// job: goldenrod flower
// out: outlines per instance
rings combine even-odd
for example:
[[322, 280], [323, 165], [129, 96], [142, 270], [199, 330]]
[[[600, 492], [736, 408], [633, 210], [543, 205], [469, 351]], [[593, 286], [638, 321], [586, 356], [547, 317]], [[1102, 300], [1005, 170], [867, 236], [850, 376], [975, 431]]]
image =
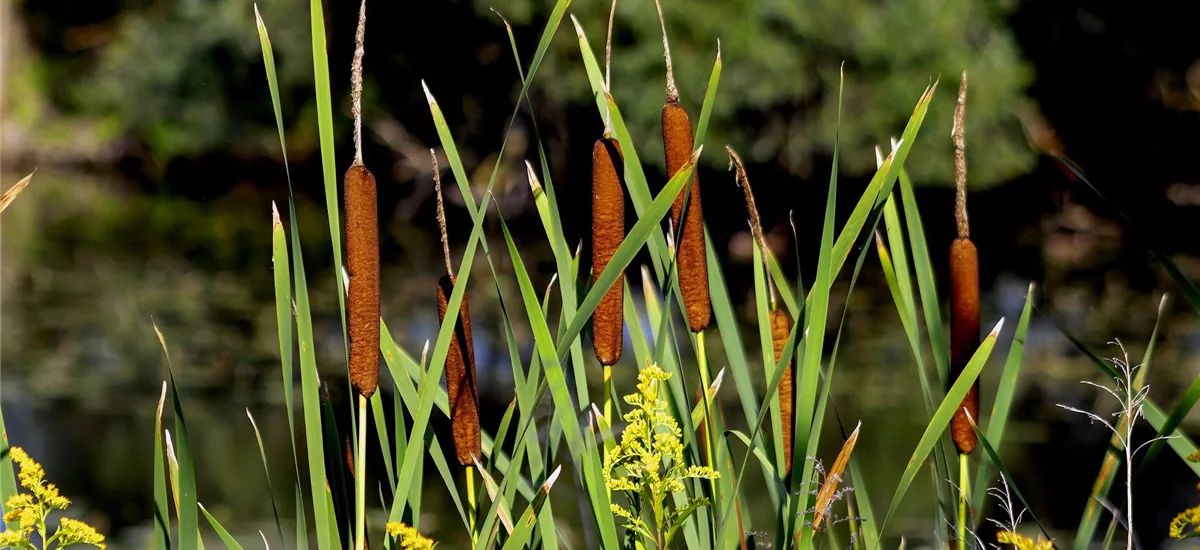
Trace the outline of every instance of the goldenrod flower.
[[401, 522], [388, 522], [385, 527], [387, 534], [399, 542], [399, 548], [406, 550], [431, 550], [435, 544], [432, 540], [421, 535], [415, 527], [409, 526]]
[[671, 376], [656, 365], [652, 365], [639, 372], [637, 392], [626, 396], [625, 401], [633, 407], [623, 418], [628, 423], [622, 432], [619, 444], [607, 454], [602, 472], [607, 486], [610, 490], [627, 492], [631, 502], [653, 509], [655, 524], [653, 530], [640, 518], [641, 510], [630, 510], [613, 503], [610, 512], [626, 521], [624, 527], [659, 543], [661, 547], [668, 546], [676, 528], [697, 508], [708, 504], [707, 498], [691, 498], [682, 506], [669, 511], [668, 495], [686, 492], [685, 479], [717, 479], [720, 475], [709, 467], [688, 465], [684, 459], [681, 432], [677, 422], [667, 411], [667, 402], [659, 396], [661, 383]]
[[1200, 535], [1199, 527], [1200, 529], [1200, 505], [1180, 512], [1171, 522], [1169, 528], [1169, 537], [1177, 539], [1182, 539]]
[[997, 535], [997, 542], [1001, 544], [1007, 544], [1011, 545], [1018, 550], [1053, 550], [1053, 543], [1039, 536], [1036, 541], [1030, 537], [1009, 531], [1000, 531]]
[[[30, 540], [33, 532], [46, 533], [45, 523], [48, 515], [54, 510], [65, 510], [70, 504], [69, 500], [61, 495], [54, 484], [45, 482], [45, 470], [20, 447], [12, 447], [9, 455], [19, 468], [18, 478], [21, 485], [30, 492], [12, 495], [4, 504], [3, 521], [16, 524], [17, 528], [0, 532], [0, 548], [38, 549]], [[106, 548], [104, 535], [100, 534], [91, 526], [81, 521], [69, 518], [61, 518], [59, 528], [42, 542], [42, 547], [59, 549], [78, 544], [94, 545], [102, 550]]]

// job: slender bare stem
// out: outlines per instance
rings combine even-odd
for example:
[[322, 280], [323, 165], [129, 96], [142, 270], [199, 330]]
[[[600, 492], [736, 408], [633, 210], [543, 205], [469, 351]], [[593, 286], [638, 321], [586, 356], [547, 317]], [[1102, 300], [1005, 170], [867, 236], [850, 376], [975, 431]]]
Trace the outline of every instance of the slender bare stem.
[[352, 114], [354, 122], [355, 165], [362, 165], [361, 127], [362, 113], [361, 101], [362, 89], [362, 64], [365, 51], [364, 45], [365, 33], [365, 4], [366, 0], [362, 0], [360, 8], [359, 17], [355, 39], [356, 46], [353, 56], [351, 76], [351, 84]]
[[447, 275], [454, 279], [454, 275], [449, 247], [443, 200], [440, 177], [440, 170], [437, 162], [436, 153], [431, 148], [432, 171], [435, 184], [435, 188], [437, 199], [437, 219], [439, 227], [445, 264]]
[[666, 95], [669, 102], [679, 103], [679, 95], [673, 74], [673, 69], [666, 28], [662, 10], [660, 0], [655, 0], [656, 9], [660, 24], [663, 42], [666, 71]]
[[[611, 64], [612, 42], [612, 31], [614, 22], [617, 0], [612, 0], [607, 31], [605, 53], [605, 78], [604, 89], [606, 94], [611, 94]], [[606, 103], [605, 111], [604, 132], [605, 137], [610, 137], [612, 133], [611, 113]]]
[[969, 238], [969, 227], [966, 204], [966, 174], [965, 141], [965, 108], [967, 88], [967, 73], [964, 69], [961, 78], [957, 105], [954, 112], [954, 122], [952, 132], [952, 138], [955, 150], [955, 177], [956, 189], [955, 214], [959, 238]]

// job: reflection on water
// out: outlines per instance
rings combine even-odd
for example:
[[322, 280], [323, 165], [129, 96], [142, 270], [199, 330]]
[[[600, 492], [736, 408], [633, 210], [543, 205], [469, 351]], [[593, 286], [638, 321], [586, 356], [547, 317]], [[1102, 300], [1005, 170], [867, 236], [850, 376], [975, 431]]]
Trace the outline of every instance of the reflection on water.
[[[266, 480], [246, 413], [252, 412], [263, 435], [277, 505], [285, 518], [294, 515], [293, 466], [281, 394], [269, 241], [270, 198], [248, 186], [207, 201], [132, 191], [120, 182], [76, 174], [39, 172], [29, 190], [4, 214], [0, 252], [2, 399], [10, 439], [32, 452], [88, 519], [113, 536], [115, 547], [140, 547], [150, 535], [153, 416], [166, 366], [150, 323], [153, 318], [166, 337], [183, 395], [195, 455], [200, 501], [248, 543], [275, 530]], [[1021, 488], [1046, 526], [1069, 535], [1075, 526], [1107, 440], [1103, 428], [1063, 414], [1054, 403], [1102, 409], [1110, 405], [1076, 382], [1095, 373], [1044, 318], [1035, 315], [1026, 349], [1026, 362], [1003, 453]], [[847, 315], [834, 384], [834, 406], [843, 422], [864, 421], [857, 451], [878, 514], [886, 503], [922, 429], [923, 406], [910, 349], [873, 257], [868, 258]], [[395, 254], [385, 254], [383, 310], [396, 339], [414, 355], [436, 331], [432, 291], [440, 266], [435, 236], [402, 242], [394, 236], [418, 231], [397, 221], [389, 229]], [[1130, 291], [1118, 275], [1108, 275], [1100, 290], [1057, 282], [1044, 303], [1093, 344], [1121, 335], [1137, 360], [1154, 323], [1157, 294]], [[323, 205], [302, 199], [298, 207], [313, 302], [322, 378], [339, 388], [344, 366]], [[499, 313], [487, 262], [476, 262], [480, 282], [471, 293], [481, 391], [496, 421], [511, 397], [511, 379]], [[1198, 323], [1183, 305], [1167, 320], [1150, 379], [1155, 400], [1170, 408], [1197, 371]], [[1172, 512], [1192, 504], [1197, 495], [1178, 460], [1167, 456], [1141, 482], [1143, 543], [1157, 543]], [[985, 326], [1002, 316], [1009, 320], [996, 354], [1002, 356], [1022, 305], [1027, 282], [1002, 273], [986, 293]], [[453, 548], [460, 533], [440, 481], [430, 478], [425, 496], [423, 527]], [[923, 476], [913, 487], [889, 529], [929, 538], [927, 518], [936, 500]], [[580, 537], [570, 475], [556, 485], [556, 509], [565, 533]], [[549, 282], [548, 266], [536, 245], [526, 257], [537, 285]], [[1001, 360], [993, 360], [984, 373], [985, 409], [999, 374]], [[505, 275], [511, 267], [496, 257], [501, 289], [512, 303], [517, 294]], [[727, 386], [722, 399], [730, 419], [741, 417], [735, 391]], [[513, 312], [523, 357], [529, 358], [529, 335], [518, 312]], [[831, 422], [820, 456], [829, 461], [839, 445]], [[771, 510], [748, 510], [756, 526], [770, 524]], [[749, 320], [742, 335], [754, 358], [757, 339]], [[616, 372], [618, 387], [632, 387], [633, 368]], [[713, 339], [712, 363], [725, 365], [718, 337]], [[844, 308], [845, 282], [835, 289], [835, 312]], [[529, 244], [539, 240], [533, 230], [517, 234]], [[371, 466], [371, 475], [385, 480], [380, 462]], [[748, 478], [747, 491], [762, 481]]]

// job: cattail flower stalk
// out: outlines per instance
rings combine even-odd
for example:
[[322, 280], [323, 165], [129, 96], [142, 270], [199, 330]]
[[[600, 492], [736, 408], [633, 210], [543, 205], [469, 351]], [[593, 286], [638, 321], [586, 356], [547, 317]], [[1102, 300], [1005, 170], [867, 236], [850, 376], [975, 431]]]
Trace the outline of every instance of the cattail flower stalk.
[[[970, 239], [966, 203], [965, 109], [967, 86], [967, 72], [963, 71], [951, 135], [954, 144], [956, 189], [955, 212], [957, 235], [951, 246], [950, 257], [951, 322], [950, 349], [950, 380], [958, 379], [980, 343], [979, 325], [980, 319], [979, 309], [980, 301], [977, 250]], [[957, 528], [957, 548], [965, 548], [967, 527], [968, 457], [978, 444], [972, 421], [978, 418], [979, 402], [979, 384], [977, 379], [951, 419], [951, 437], [959, 454], [960, 492]]]
[[[678, 247], [677, 268], [681, 290], [690, 330], [695, 333], [700, 333], [710, 324], [711, 314], [701, 197], [697, 174], [693, 172], [690, 185], [681, 190], [672, 206], [671, 221], [680, 234], [677, 240]], [[656, 6], [662, 31], [666, 72], [666, 100], [662, 112], [662, 122], [667, 177], [673, 176], [690, 161], [694, 150], [694, 137], [687, 112], [681, 105], [678, 90], [675, 83], [667, 35], [660, 2], [656, 0]], [[687, 198], [685, 209], [685, 194]]]
[[366, 13], [364, 0], [360, 6], [358, 25], [355, 37], [356, 45], [352, 63], [352, 114], [354, 121], [355, 159], [345, 176], [344, 185], [346, 248], [348, 275], [348, 329], [350, 341], [349, 367], [351, 383], [359, 396], [357, 472], [355, 494], [356, 514], [355, 549], [365, 550], [365, 472], [367, 401], [377, 390], [380, 346], [380, 268], [376, 184], [373, 176], [363, 163], [361, 148], [361, 95]]

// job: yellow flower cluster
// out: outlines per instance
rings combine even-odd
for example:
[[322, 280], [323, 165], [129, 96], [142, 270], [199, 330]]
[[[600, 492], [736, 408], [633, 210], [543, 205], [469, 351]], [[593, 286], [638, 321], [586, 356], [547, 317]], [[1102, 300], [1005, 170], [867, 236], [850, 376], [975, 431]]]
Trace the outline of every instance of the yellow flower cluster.
[[1036, 541], [1030, 537], [1009, 531], [1000, 531], [997, 535], [997, 542], [1001, 544], [1006, 544], [1011, 545], [1018, 550], [1053, 550], [1053, 543], [1043, 538], [1039, 535]]
[[1200, 535], [1200, 505], [1183, 511], [1176, 516], [1171, 522], [1169, 528], [1169, 537], [1176, 539], [1180, 539], [1192, 537]]
[[640, 514], [614, 503], [610, 505], [612, 513], [626, 521], [626, 527], [656, 541], [666, 543], [677, 526], [698, 507], [708, 504], [707, 498], [692, 498], [682, 507], [668, 511], [663, 508], [669, 495], [686, 491], [685, 480], [696, 478], [713, 480], [720, 475], [709, 467], [688, 465], [684, 460], [680, 429], [677, 422], [667, 411], [667, 402], [660, 397], [660, 385], [672, 376], [654, 364], [639, 371], [637, 393], [626, 395], [624, 399], [633, 408], [623, 417], [627, 424], [622, 432], [620, 442], [607, 454], [602, 474], [609, 490], [626, 492], [632, 501], [650, 507], [656, 525], [653, 530], [640, 518]]
[[[20, 447], [12, 447], [9, 455], [19, 468], [18, 481], [30, 493], [19, 493], [11, 496], [4, 505], [5, 511], [3, 518], [5, 522], [16, 527], [0, 533], [0, 548], [36, 549], [31, 538], [34, 532], [44, 533], [46, 520], [49, 514], [56, 510], [65, 510], [70, 504], [69, 500], [61, 495], [54, 484], [45, 482], [45, 470]], [[43, 542], [43, 547], [60, 549], [77, 544], [94, 545], [102, 550], [106, 548], [105, 537], [88, 524], [69, 518], [62, 518], [56, 532]]]
[[432, 540], [421, 535], [415, 527], [409, 526], [401, 522], [388, 522], [385, 528], [388, 535], [393, 538], [398, 540], [401, 549], [406, 550], [431, 550], [435, 544]]

